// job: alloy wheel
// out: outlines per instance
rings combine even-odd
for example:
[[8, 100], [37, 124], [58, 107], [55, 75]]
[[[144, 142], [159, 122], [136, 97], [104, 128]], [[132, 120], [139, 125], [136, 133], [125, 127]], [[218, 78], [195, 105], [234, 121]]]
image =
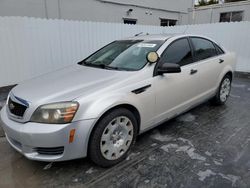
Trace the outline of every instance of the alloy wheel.
[[100, 145], [101, 152], [103, 157], [108, 160], [114, 160], [118, 159], [126, 153], [126, 152], [129, 148], [133, 140], [134, 130], [133, 124], [129, 118], [125, 116], [120, 116], [115, 118], [111, 121], [109, 123], [104, 130], [101, 138]]
[[227, 99], [229, 95], [231, 87], [231, 82], [229, 78], [225, 78], [222, 83], [221, 85], [220, 92], [220, 100], [223, 102], [225, 102]]

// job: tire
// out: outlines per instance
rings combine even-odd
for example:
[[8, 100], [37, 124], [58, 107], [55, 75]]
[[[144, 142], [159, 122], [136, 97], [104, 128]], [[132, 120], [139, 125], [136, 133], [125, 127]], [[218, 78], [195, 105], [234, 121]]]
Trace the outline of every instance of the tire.
[[215, 105], [221, 105], [225, 104], [229, 96], [231, 90], [231, 86], [232, 78], [231, 76], [227, 74], [227, 75], [224, 76], [221, 82], [217, 92], [215, 96], [212, 100], [212, 103]]
[[102, 167], [109, 167], [114, 165], [120, 162], [125, 159], [128, 153], [132, 146], [135, 142], [138, 128], [137, 121], [135, 117], [132, 112], [124, 108], [119, 108], [111, 111], [104, 115], [97, 124], [94, 129], [91, 135], [89, 144], [89, 148], [88, 153], [91, 160], [98, 165]]

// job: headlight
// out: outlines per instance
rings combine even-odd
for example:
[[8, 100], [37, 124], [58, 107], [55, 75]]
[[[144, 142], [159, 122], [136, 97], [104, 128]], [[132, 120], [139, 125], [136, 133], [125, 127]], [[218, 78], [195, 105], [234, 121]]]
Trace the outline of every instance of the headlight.
[[39, 123], [58, 124], [62, 124], [71, 122], [79, 106], [77, 102], [63, 102], [61, 103], [55, 103], [43, 105], [37, 108], [35, 112], [33, 114], [30, 121]]

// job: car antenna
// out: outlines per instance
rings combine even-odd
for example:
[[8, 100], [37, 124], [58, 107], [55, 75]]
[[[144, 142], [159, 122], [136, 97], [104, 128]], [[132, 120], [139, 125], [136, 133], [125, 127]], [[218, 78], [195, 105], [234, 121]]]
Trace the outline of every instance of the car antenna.
[[144, 33], [142, 32], [136, 34], [133, 36], [138, 36]]

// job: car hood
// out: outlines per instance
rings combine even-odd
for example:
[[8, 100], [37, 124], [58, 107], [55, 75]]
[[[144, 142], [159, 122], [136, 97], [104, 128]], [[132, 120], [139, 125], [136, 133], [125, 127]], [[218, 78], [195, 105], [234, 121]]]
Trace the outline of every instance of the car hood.
[[24, 82], [18, 85], [11, 91], [13, 95], [25, 100], [31, 103], [35, 102], [39, 104], [55, 102], [62, 101], [70, 101], [80, 96], [89, 94], [99, 89], [109, 86], [125, 79], [126, 79], [131, 72], [123, 71], [109, 70], [89, 67], [78, 65], [67, 67], [54, 72], [49, 73], [32, 79]]

